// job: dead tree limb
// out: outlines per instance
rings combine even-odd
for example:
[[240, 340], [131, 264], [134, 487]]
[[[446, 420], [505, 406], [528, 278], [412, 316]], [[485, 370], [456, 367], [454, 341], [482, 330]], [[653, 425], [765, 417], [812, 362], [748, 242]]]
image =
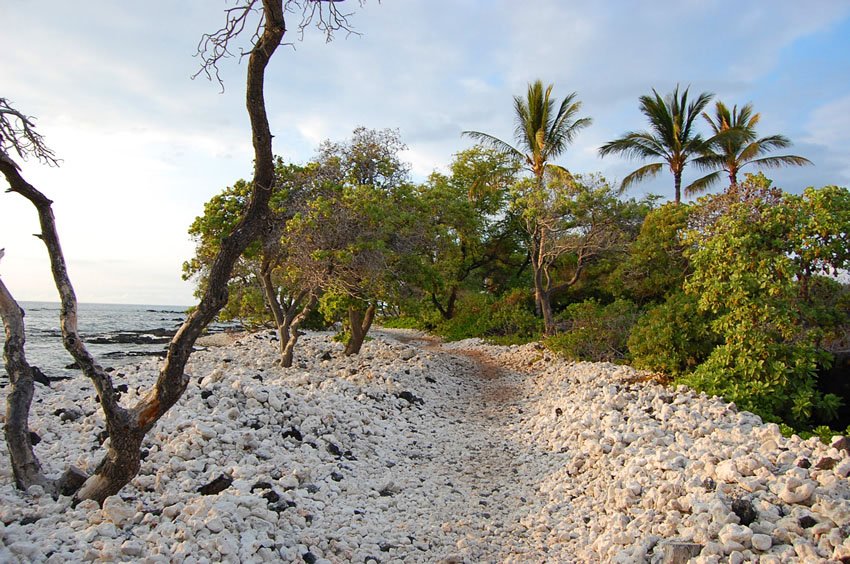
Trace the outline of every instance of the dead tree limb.
[[5, 337], [4, 355], [6, 371], [9, 377], [11, 390], [6, 399], [6, 420], [4, 426], [4, 434], [8, 446], [15, 483], [18, 488], [24, 490], [33, 485], [40, 485], [49, 489], [49, 484], [42, 471], [40, 463], [34, 452], [28, 424], [29, 412], [34, 393], [34, 373], [25, 356], [25, 332], [23, 312], [0, 278], [0, 313], [5, 329]]

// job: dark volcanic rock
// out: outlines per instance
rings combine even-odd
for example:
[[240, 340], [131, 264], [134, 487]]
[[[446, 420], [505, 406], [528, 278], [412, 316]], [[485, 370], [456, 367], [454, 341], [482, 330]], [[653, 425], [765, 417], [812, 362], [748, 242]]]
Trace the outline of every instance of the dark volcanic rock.
[[198, 488], [197, 491], [203, 495], [214, 495], [219, 493], [230, 487], [233, 481], [233, 478], [222, 473], [221, 475], [205, 485]]
[[424, 400], [416, 396], [409, 391], [403, 391], [396, 394], [399, 399], [407, 400], [406, 401], [411, 404], [417, 404], [421, 405], [424, 404]]
[[758, 513], [750, 500], [745, 498], [736, 498], [732, 500], [731, 509], [739, 517], [741, 525], [749, 526], [752, 523], [758, 519]]
[[282, 434], [282, 438], [286, 438], [290, 437], [299, 442], [303, 440], [303, 437], [300, 431], [297, 428], [293, 427], [287, 431]]

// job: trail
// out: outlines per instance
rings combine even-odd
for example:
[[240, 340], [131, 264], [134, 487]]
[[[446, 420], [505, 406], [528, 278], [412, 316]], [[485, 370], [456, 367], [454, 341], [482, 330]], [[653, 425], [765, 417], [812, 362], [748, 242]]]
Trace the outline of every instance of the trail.
[[445, 556], [444, 562], [541, 562], [547, 560], [546, 527], [531, 530], [528, 509], [545, 505], [546, 501], [537, 487], [528, 462], [542, 455], [529, 441], [518, 440], [516, 429], [524, 410], [523, 379], [529, 377], [499, 365], [487, 354], [476, 350], [444, 349], [436, 339], [428, 337], [411, 337], [387, 332], [388, 336], [454, 361], [458, 368], [452, 377], [462, 382], [462, 391], [446, 398], [438, 410], [441, 416], [430, 420], [430, 434], [435, 438], [427, 460], [411, 459], [401, 462], [401, 469], [419, 476], [425, 482], [438, 475], [443, 490], [433, 496], [444, 500], [430, 508], [434, 522], [441, 522], [441, 532], [457, 536], [456, 549]]

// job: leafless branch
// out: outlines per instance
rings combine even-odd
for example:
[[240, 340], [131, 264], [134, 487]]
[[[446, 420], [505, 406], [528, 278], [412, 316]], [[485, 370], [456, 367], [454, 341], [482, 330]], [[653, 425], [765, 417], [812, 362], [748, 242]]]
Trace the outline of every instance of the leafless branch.
[[[262, 16], [263, 11], [260, 0], [236, 0], [236, 4], [225, 10], [225, 24], [213, 33], [203, 34], [198, 44], [195, 56], [200, 59], [200, 68], [191, 78], [203, 75], [210, 81], [215, 80], [224, 89], [223, 80], [220, 74], [219, 64], [223, 59], [237, 56], [240, 59], [250, 54], [263, 32], [265, 22]], [[326, 42], [331, 42], [336, 34], [341, 31], [349, 35], [357, 33], [349, 21], [354, 12], [341, 12], [335, 4], [344, 0], [286, 0], [284, 4], [284, 13], [301, 13], [301, 20], [298, 26], [298, 38], [303, 41], [304, 31], [309, 27], [314, 27], [324, 34]], [[252, 46], [248, 49], [233, 45], [247, 30], [251, 35], [246, 44]], [[364, 4], [365, 0], [358, 0], [360, 5]]]
[[8, 161], [17, 168], [19, 167], [8, 156], [9, 150], [13, 150], [25, 161], [31, 156], [50, 166], [58, 166], [60, 162], [56, 157], [54, 153], [46, 144], [42, 135], [35, 131], [34, 118], [29, 117], [16, 110], [6, 98], [0, 98], [0, 157]]

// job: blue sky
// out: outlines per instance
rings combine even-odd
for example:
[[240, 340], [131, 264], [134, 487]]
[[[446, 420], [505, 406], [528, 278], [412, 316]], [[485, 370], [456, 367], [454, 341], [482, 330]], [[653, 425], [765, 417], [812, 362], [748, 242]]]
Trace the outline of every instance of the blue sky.
[[[710, 91], [729, 105], [751, 102], [762, 115], [760, 134], [784, 134], [795, 142], [791, 152], [810, 158], [816, 166], [767, 172], [777, 185], [794, 192], [810, 185], [850, 185], [850, 1], [808, 1], [742, 2], [721, 0], [632, 2], [628, 1], [385, 0], [364, 5], [347, 0], [358, 35], [326, 43], [314, 30], [278, 51], [267, 72], [267, 103], [277, 154], [297, 163], [308, 160], [322, 139], [344, 140], [356, 126], [398, 128], [409, 148], [405, 155], [417, 180], [448, 164], [454, 153], [470, 145], [460, 131], [478, 129], [510, 141], [513, 130], [511, 98], [537, 77], [553, 85], [558, 99], [574, 90], [594, 124], [583, 131], [559, 163], [576, 172], [600, 172], [615, 182], [642, 163], [597, 156], [597, 147], [627, 131], [645, 128], [636, 99], [654, 88], [666, 94], [678, 83], [695, 91]], [[128, 2], [93, 0], [82, 4], [52, 0], [0, 0], [0, 53], [0, 94], [31, 116], [64, 163], [52, 170], [32, 161], [21, 163], [25, 176], [52, 199], [70, 271], [81, 302], [191, 304], [192, 286], [180, 280], [180, 266], [194, 251], [185, 231], [206, 200], [237, 179], [251, 176], [252, 154], [243, 98], [244, 65], [232, 58], [222, 65], [226, 91], [203, 79], [189, 80], [199, 64], [193, 56], [199, 37], [221, 25], [226, 2], [203, 0]], [[0, 275], [19, 300], [55, 300], [44, 249], [31, 234], [38, 231], [34, 210], [14, 194], [0, 194], [0, 247], [7, 248]], [[672, 179], [666, 174], [629, 192], [672, 195]]]

